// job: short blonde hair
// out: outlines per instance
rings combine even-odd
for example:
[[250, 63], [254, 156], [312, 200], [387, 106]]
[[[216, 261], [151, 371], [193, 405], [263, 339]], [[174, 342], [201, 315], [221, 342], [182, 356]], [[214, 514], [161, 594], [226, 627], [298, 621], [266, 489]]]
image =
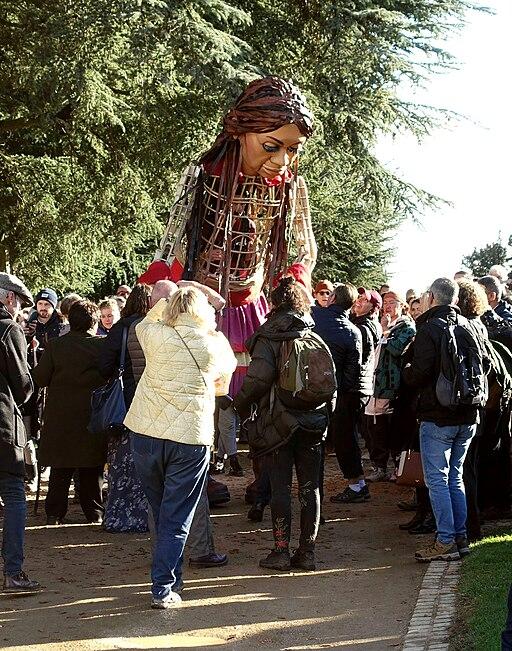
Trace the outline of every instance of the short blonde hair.
[[183, 287], [174, 292], [169, 298], [161, 319], [167, 326], [174, 326], [180, 314], [187, 314], [193, 317], [202, 326], [209, 329], [214, 329], [215, 325], [214, 310], [209, 304], [205, 295], [200, 291], [193, 287]]
[[98, 308], [100, 311], [104, 309], [111, 309], [113, 313], [117, 313], [120, 314], [120, 311], [118, 303], [114, 298], [108, 298], [103, 300], [99, 303]]

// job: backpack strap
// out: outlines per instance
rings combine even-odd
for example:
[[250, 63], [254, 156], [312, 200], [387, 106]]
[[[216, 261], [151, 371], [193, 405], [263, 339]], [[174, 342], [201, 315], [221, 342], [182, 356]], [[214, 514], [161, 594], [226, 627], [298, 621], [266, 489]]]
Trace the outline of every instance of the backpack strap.
[[208, 386], [205, 379], [200, 367], [194, 355], [188, 346], [183, 338], [177, 330], [177, 329], [173, 327], [173, 329], [176, 333], [191, 356], [195, 364], [206, 387]]
[[123, 330], [122, 345], [121, 350], [119, 370], [119, 376], [123, 375], [125, 367], [126, 353], [128, 333], [129, 328], [126, 325]]

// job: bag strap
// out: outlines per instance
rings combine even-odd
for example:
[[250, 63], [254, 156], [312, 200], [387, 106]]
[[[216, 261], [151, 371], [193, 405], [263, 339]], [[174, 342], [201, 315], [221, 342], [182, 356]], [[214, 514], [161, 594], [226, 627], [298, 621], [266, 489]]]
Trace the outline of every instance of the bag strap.
[[173, 327], [173, 329], [177, 334], [194, 361], [197, 368], [206, 387], [208, 386], [205, 379], [200, 367], [194, 355], [188, 346], [183, 338], [177, 330], [177, 329]]
[[122, 375], [124, 372], [126, 353], [128, 333], [128, 327], [124, 327], [123, 331], [122, 346], [121, 351], [119, 371], [119, 375]]

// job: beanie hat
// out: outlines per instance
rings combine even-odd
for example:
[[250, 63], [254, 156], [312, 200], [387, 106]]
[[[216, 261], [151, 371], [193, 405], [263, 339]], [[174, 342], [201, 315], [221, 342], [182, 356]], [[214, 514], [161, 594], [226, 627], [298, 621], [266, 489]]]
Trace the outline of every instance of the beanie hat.
[[41, 289], [34, 299], [36, 305], [38, 301], [43, 300], [48, 302], [52, 305], [54, 309], [57, 307], [58, 299], [57, 294], [54, 289], [49, 288]]

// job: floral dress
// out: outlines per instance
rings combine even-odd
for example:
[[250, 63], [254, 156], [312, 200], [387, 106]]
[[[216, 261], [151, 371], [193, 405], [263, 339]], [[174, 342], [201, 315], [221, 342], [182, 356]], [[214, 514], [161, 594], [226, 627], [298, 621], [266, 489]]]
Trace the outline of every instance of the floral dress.
[[140, 482], [136, 474], [128, 434], [110, 438], [108, 446], [108, 493], [105, 510], [104, 521], [104, 527], [106, 531], [114, 533], [142, 533], [148, 531], [148, 503]]

